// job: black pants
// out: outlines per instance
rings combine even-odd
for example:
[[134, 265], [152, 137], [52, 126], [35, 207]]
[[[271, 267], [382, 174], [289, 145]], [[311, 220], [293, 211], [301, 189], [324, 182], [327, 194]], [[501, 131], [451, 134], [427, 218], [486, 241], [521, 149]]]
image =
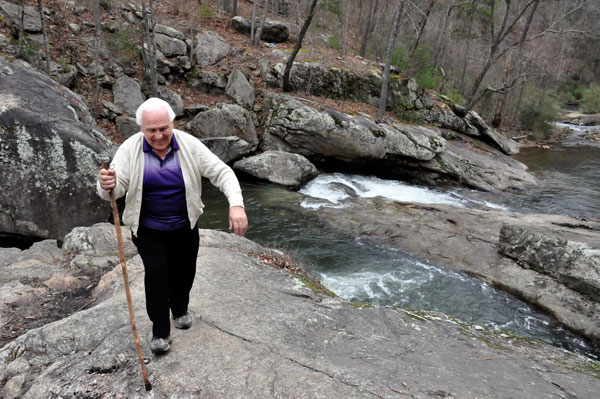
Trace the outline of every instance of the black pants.
[[146, 305], [148, 315], [153, 324], [153, 337], [164, 338], [170, 335], [170, 313], [176, 318], [185, 314], [188, 309], [190, 291], [192, 287], [196, 271], [196, 261], [199, 245], [199, 235], [197, 226], [191, 229], [188, 227], [175, 230], [156, 230], [140, 226], [137, 232], [132, 238], [143, 261], [145, 272], [144, 281], [145, 285]]

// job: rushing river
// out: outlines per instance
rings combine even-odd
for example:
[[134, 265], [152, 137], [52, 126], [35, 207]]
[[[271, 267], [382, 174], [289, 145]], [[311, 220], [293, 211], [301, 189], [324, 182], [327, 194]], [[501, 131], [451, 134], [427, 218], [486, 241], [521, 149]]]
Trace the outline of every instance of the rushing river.
[[[319, 226], [304, 218], [288, 204], [312, 208], [323, 206], [344, 207], [344, 198], [351, 194], [363, 197], [383, 196], [397, 200], [425, 203], [447, 203], [459, 206], [488, 206], [519, 212], [538, 212], [598, 216], [600, 212], [600, 182], [597, 176], [600, 169], [600, 147], [569, 145], [549, 150], [525, 149], [519, 157], [540, 181], [542, 188], [520, 195], [488, 198], [480, 193], [466, 191], [446, 192], [408, 185], [398, 181], [383, 180], [373, 177], [338, 174], [321, 175], [296, 193], [269, 184], [247, 183], [243, 188], [250, 225], [247, 237], [262, 244], [288, 251], [321, 279], [322, 283], [338, 295], [353, 301], [383, 305], [395, 305], [413, 309], [439, 311], [471, 323], [490, 327], [541, 340], [598, 359], [600, 350], [567, 330], [552, 318], [532, 308], [516, 298], [467, 275], [451, 271], [393, 248], [377, 246], [355, 239], [349, 239]], [[225, 229], [227, 215], [223, 196], [212, 188], [207, 188], [205, 195], [207, 210], [202, 219], [202, 227]]]

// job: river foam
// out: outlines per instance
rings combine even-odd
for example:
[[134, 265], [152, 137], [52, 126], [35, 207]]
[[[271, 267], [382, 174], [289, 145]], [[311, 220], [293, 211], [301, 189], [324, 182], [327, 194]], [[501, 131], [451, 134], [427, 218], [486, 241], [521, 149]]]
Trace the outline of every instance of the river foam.
[[381, 196], [395, 201], [433, 204], [448, 204], [456, 206], [465, 206], [467, 200], [449, 193], [408, 184], [395, 180], [385, 180], [373, 176], [351, 175], [338, 173], [320, 175], [305, 185], [299, 192], [311, 198], [302, 202], [302, 206], [308, 208], [314, 208], [334, 206], [338, 208], [343, 200], [350, 197], [371, 198]]
[[396, 180], [387, 180], [372, 176], [353, 175], [338, 173], [320, 175], [306, 184], [299, 192], [308, 197], [301, 202], [302, 207], [312, 209], [318, 209], [322, 207], [340, 208], [345, 207], [344, 200], [353, 197], [366, 198], [383, 197], [394, 201], [427, 204], [445, 204], [463, 207], [483, 207], [495, 209], [508, 210], [505, 206], [488, 201], [469, 198], [458, 193], [427, 188], [409, 184]]

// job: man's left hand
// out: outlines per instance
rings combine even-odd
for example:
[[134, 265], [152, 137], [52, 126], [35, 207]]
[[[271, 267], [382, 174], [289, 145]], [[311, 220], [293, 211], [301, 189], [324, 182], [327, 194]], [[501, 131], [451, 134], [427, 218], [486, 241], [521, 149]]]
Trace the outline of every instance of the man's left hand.
[[234, 206], [229, 209], [229, 230], [234, 230], [235, 234], [241, 237], [245, 234], [248, 226], [248, 222], [246, 214], [244, 208], [240, 206]]

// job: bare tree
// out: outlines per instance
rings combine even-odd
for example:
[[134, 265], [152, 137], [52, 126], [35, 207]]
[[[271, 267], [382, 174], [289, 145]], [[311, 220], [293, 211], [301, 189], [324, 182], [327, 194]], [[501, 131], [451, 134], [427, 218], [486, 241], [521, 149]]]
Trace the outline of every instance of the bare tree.
[[256, 34], [255, 30], [256, 24], [256, 4], [258, 0], [253, 0], [252, 11], [251, 30], [251, 36], [250, 40], [251, 44], [254, 44], [255, 38], [255, 34]]
[[45, 71], [49, 76], [50, 70], [50, 57], [48, 41], [47, 34], [44, 17], [43, 10], [43, 0], [37, 0], [37, 2], [41, 23], [43, 39], [45, 54]]
[[[536, 0], [532, 7], [528, 16], [519, 41], [517, 58], [520, 59], [523, 46], [529, 31], [536, 11], [540, 0]], [[507, 91], [501, 91], [498, 97], [495, 113], [491, 123], [493, 127], [498, 128], [502, 122], [502, 114], [504, 107]], [[512, 68], [512, 58], [509, 53], [505, 68], [503, 83], [502, 82], [503, 87], [507, 87], [507, 83], [509, 78], [510, 69]], [[518, 75], [522, 72], [519, 70]]]
[[233, 0], [232, 6], [231, 13], [232, 18], [236, 16], [237, 16], [238, 10], [238, 0]]
[[391, 61], [396, 40], [399, 32], [400, 20], [405, 4], [405, 0], [399, 0], [397, 9], [395, 13], [387, 47], [386, 59], [382, 83], [379, 108], [378, 113], [378, 118], [381, 119], [384, 117], [385, 113], [387, 98], [387, 93]]
[[476, 6], [476, 0], [472, 0], [467, 16], [468, 20], [468, 28], [466, 40], [466, 48], [463, 55], [463, 62], [459, 90], [461, 94], [464, 92], [464, 86], [467, 67], [467, 63], [470, 52], [472, 40], [472, 33], [474, 22], [474, 18]]
[[430, 0], [430, 2], [419, 25], [417, 36], [414, 44], [411, 51], [411, 55], [415, 53], [419, 45], [421, 38], [430, 15], [433, 8], [436, 2], [436, 0]]
[[263, 8], [263, 12], [260, 25], [258, 27], [256, 35], [255, 35], [253, 44], [256, 48], [257, 47], [261, 39], [262, 34], [266, 21], [270, 0], [265, 0], [264, 3]]
[[496, 30], [495, 22], [496, 2], [492, 0], [489, 4], [491, 16], [489, 30], [490, 39], [485, 62], [478, 74], [471, 90], [467, 97], [466, 109], [470, 109], [482, 98], [483, 94], [477, 95], [478, 91], [483, 80], [487, 74], [491, 66], [499, 60], [512, 46], [507, 45], [502, 47], [506, 40], [508, 35], [512, 32], [518, 22], [529, 8], [540, 0], [530, 0], [519, 10], [517, 10], [511, 18], [511, 12], [512, 0], [504, 0], [505, 8], [500, 28]]
[[464, 5], [470, 3], [467, 1], [456, 3], [450, 1], [447, 8], [446, 15], [442, 32], [439, 37], [437, 48], [434, 58], [433, 64], [434, 70], [440, 65], [441, 61], [444, 57], [443, 53], [447, 37], [447, 33], [450, 28], [452, 24], [453, 18], [452, 14], [456, 8]]
[[154, 97], [158, 96], [158, 80], [156, 62], [156, 47], [154, 39], [154, 13], [153, 0], [149, 0], [149, 6], [147, 10], [145, 0], [141, 1], [142, 6], [143, 22], [145, 34], [145, 47], [143, 52], [141, 53], [145, 55], [145, 65], [148, 77], [149, 77], [150, 81], [152, 96]]
[[370, 33], [373, 28], [375, 12], [378, 6], [379, 0], [370, 0], [371, 6], [369, 9], [369, 13], [366, 21], [360, 48], [359, 55], [364, 58], [366, 54], [366, 50], [369, 37]]
[[319, 0], [312, 0], [307, 17], [306, 18], [297, 39], [296, 44], [292, 52], [288, 58], [285, 69], [283, 77], [283, 88], [285, 92], [293, 91], [290, 83], [290, 72], [297, 54], [302, 46], [302, 42], [307, 31], [311, 23], [313, 17], [315, 13], [315, 10]]

